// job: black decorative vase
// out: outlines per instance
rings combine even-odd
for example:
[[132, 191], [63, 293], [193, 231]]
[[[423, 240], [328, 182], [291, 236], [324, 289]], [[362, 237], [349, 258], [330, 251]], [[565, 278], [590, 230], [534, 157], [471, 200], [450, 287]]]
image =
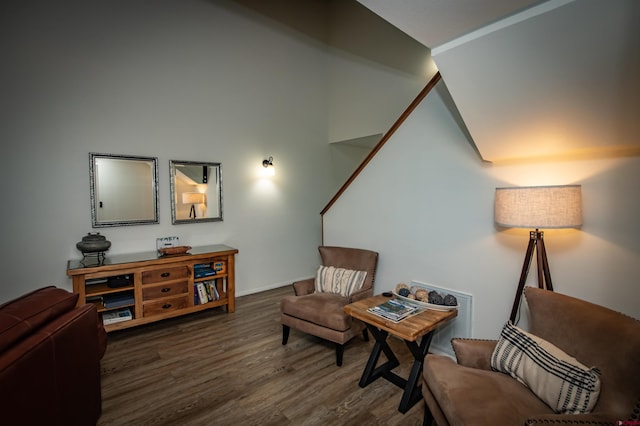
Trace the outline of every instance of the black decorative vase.
[[89, 255], [96, 256], [99, 260], [102, 256], [103, 260], [105, 256], [104, 252], [108, 250], [111, 246], [111, 242], [107, 240], [105, 236], [101, 235], [98, 233], [89, 233], [85, 236], [84, 236], [80, 242], [76, 243], [76, 248], [83, 253], [83, 257], [87, 257]]

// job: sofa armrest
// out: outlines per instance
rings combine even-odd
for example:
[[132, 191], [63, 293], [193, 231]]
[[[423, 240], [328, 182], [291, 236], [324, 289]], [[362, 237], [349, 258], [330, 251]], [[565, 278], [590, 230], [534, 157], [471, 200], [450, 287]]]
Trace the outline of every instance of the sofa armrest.
[[590, 414], [574, 414], [570, 415], [562, 414], [554, 414], [540, 415], [530, 418], [525, 421], [525, 426], [535, 426], [539, 425], [543, 426], [556, 425], [577, 425], [610, 426], [617, 425], [619, 420], [615, 415], [604, 413], [592, 413]]
[[490, 363], [491, 355], [497, 343], [498, 342], [495, 340], [473, 339], [463, 338], [453, 338], [451, 342], [458, 364], [469, 367], [486, 370], [491, 370], [491, 365]]
[[310, 294], [315, 291], [315, 278], [310, 278], [301, 281], [295, 282], [293, 284], [294, 291], [296, 296], [300, 296]]
[[94, 305], [85, 305], [65, 313], [6, 351], [0, 354], [0, 399], [3, 405], [2, 418], [4, 424], [58, 424], [63, 425], [95, 424], [101, 413], [100, 356], [99, 338], [96, 332], [98, 325], [98, 316]]

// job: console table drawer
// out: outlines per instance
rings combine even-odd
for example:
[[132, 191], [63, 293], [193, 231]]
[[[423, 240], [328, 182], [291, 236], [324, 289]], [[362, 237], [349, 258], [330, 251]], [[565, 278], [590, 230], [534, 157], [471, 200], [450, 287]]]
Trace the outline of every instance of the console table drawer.
[[171, 267], [146, 271], [142, 273], [142, 284], [155, 283], [171, 280], [183, 278], [187, 278], [189, 275], [189, 269], [185, 266], [179, 266], [175, 267]]
[[184, 280], [179, 282], [171, 283], [164, 285], [157, 285], [153, 286], [147, 285], [142, 288], [143, 300], [145, 301], [172, 296], [184, 294], [188, 293], [188, 281]]
[[143, 315], [146, 317], [164, 314], [173, 311], [183, 309], [189, 306], [189, 299], [188, 295], [187, 295], [161, 300], [153, 302], [145, 303], [143, 307]]

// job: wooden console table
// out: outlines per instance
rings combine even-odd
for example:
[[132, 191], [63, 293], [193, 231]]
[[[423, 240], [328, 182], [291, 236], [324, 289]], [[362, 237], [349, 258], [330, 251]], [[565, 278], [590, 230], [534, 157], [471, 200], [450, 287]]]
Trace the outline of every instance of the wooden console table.
[[[457, 316], [457, 310], [445, 311], [439, 311], [426, 309], [397, 323], [383, 318], [368, 311], [369, 308], [382, 304], [390, 298], [380, 295], [358, 301], [348, 305], [344, 309], [347, 314], [364, 322], [376, 341], [362, 375], [358, 386], [363, 388], [377, 379], [382, 377], [404, 390], [398, 410], [404, 414], [421, 399], [421, 390], [418, 384], [422, 372], [424, 359], [427, 354], [433, 334], [437, 327], [443, 323]], [[408, 379], [403, 378], [391, 371], [399, 365], [399, 361], [386, 341], [389, 334], [392, 334], [403, 339], [414, 357], [414, 361]], [[376, 367], [381, 351], [386, 355], [388, 361]], [[416, 343], [420, 338], [420, 344]]]
[[[131, 319], [104, 325], [107, 332], [123, 329], [225, 305], [227, 312], [232, 313], [235, 309], [235, 256], [237, 249], [223, 245], [212, 245], [192, 248], [188, 254], [165, 256], [158, 256], [156, 251], [108, 256], [104, 259], [88, 258], [81, 260], [69, 260], [67, 266], [67, 275], [73, 279], [73, 291], [79, 295], [78, 304], [94, 303], [101, 315], [128, 308], [131, 313]], [[219, 270], [213, 275], [198, 277], [194, 270], [202, 266], [216, 266]], [[212, 296], [204, 303], [199, 297], [198, 283], [203, 284]]]

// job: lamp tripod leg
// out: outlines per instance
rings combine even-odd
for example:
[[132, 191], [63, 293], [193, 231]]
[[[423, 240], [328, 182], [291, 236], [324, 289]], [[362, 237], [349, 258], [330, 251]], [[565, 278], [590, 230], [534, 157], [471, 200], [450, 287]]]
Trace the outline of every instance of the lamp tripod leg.
[[516, 317], [521, 301], [522, 295], [526, 281], [533, 254], [536, 244], [535, 234], [531, 231], [529, 242], [527, 248], [518, 286], [517, 289], [513, 306], [511, 312], [510, 317], [510, 321], [515, 324]]
[[538, 258], [537, 257], [538, 267], [538, 280], [539, 288], [545, 288], [548, 290], [553, 291], [553, 287], [550, 274], [549, 266], [547, 258], [545, 245], [542, 232], [539, 233], [536, 240], [536, 247]]
[[534, 251], [536, 251], [538, 287], [542, 289], [553, 291], [553, 287], [551, 279], [548, 261], [542, 232], [537, 229], [530, 232], [530, 238], [516, 294], [510, 317], [511, 322], [514, 323], [519, 309], [523, 292]]

